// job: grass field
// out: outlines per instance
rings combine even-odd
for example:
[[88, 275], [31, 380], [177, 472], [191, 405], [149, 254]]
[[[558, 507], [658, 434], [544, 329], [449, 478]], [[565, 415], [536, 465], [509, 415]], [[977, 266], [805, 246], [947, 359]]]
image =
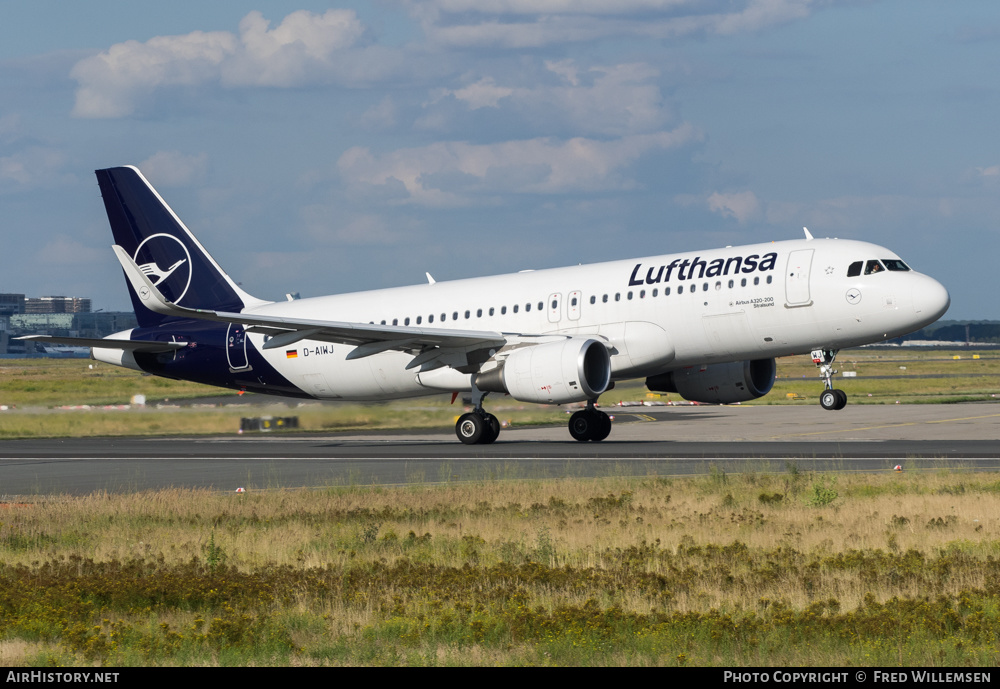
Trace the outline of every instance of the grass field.
[[[450, 395], [378, 404], [333, 404], [296, 407], [294, 403], [275, 398], [276, 408], [238, 406], [252, 397], [258, 406], [267, 396], [240, 397], [228, 390], [143, 375], [133, 371], [79, 359], [0, 360], [0, 404], [17, 410], [0, 411], [0, 438], [158, 434], [235, 433], [241, 416], [298, 415], [301, 430], [316, 431], [404, 428], [450, 428], [462, 407], [450, 404]], [[909, 349], [852, 349], [841, 353], [836, 368], [857, 373], [857, 378], [837, 377], [837, 386], [849, 393], [851, 404], [938, 403], [995, 400], [1000, 393], [1000, 352], [993, 350], [922, 350]], [[811, 360], [804, 356], [778, 359], [778, 377], [771, 394], [748, 404], [816, 404], [823, 385]], [[561, 407], [522, 404], [494, 394], [486, 404], [500, 419], [516, 424], [565, 423]], [[639, 382], [621, 384], [601, 397], [606, 406], [622, 400], [653, 400], [680, 401], [677, 395], [654, 396]], [[51, 408], [66, 405], [124, 405], [137, 393], [147, 397], [147, 409], [68, 411]], [[227, 403], [194, 408], [174, 408], [178, 401], [206, 396], [231, 400]]]
[[872, 476], [807, 474], [791, 466], [781, 475], [721, 473], [691, 479], [639, 478], [576, 479], [254, 492], [242, 495], [187, 491], [81, 497], [7, 506], [0, 514], [0, 665], [336, 665], [997, 666], [1000, 654], [1000, 476], [949, 471]]

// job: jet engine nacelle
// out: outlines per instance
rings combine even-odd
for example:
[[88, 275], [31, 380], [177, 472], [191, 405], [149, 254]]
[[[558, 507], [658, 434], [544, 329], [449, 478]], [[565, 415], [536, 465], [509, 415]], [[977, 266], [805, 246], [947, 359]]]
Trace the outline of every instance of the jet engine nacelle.
[[673, 371], [646, 379], [646, 385], [651, 391], [679, 393], [685, 400], [709, 403], [727, 404], [752, 400], [767, 394], [772, 388], [776, 374], [776, 364], [774, 358], [742, 361], [720, 364], [710, 364]]
[[558, 404], [584, 401], [596, 398], [609, 387], [611, 372], [611, 357], [606, 346], [595, 339], [570, 338], [562, 341], [517, 348], [511, 351], [500, 367], [474, 376], [475, 385], [482, 391], [504, 392], [521, 401]]

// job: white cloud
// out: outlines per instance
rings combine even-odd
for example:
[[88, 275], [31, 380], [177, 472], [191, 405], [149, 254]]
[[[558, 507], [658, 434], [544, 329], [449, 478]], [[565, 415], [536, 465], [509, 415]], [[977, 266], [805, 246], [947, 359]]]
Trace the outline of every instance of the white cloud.
[[663, 39], [696, 34], [732, 34], [757, 31], [808, 16], [817, 6], [829, 4], [829, 0], [731, 0], [725, 3], [687, 0], [622, 0], [614, 3], [595, 0], [434, 0], [407, 3], [412, 15], [420, 20], [426, 34], [433, 43], [464, 47], [492, 46], [515, 49], [562, 43], [588, 41], [608, 37], [639, 37]]
[[269, 31], [269, 23], [258, 11], [250, 12], [240, 23], [240, 40], [243, 50], [236, 58], [225, 62], [222, 67], [222, 82], [234, 86], [262, 86], [285, 87], [301, 85], [315, 79], [330, 76], [335, 67], [332, 59], [336, 53], [352, 46], [363, 34], [363, 26], [352, 10], [330, 10], [320, 16], [301, 10], [288, 15], [278, 27]]
[[715, 192], [708, 197], [707, 202], [709, 210], [727, 217], [732, 217], [742, 224], [758, 216], [761, 210], [760, 204], [755, 194], [749, 190], [744, 192], [724, 193]]
[[145, 42], [131, 40], [111, 46], [107, 51], [80, 61], [72, 69], [70, 75], [79, 82], [73, 114], [79, 117], [109, 118], [126, 116], [134, 112], [138, 101], [162, 86], [194, 86], [216, 83], [229, 87], [261, 86], [292, 87], [311, 82], [347, 78], [354, 65], [342, 69], [336, 56], [356, 43], [363, 32], [363, 25], [352, 10], [330, 10], [321, 15], [299, 10], [290, 14], [274, 29], [269, 29], [269, 22], [257, 11], [249, 13], [239, 24], [239, 37], [229, 32], [194, 32], [184, 35], [155, 37]]
[[497, 86], [492, 77], [484, 77], [478, 81], [463, 88], [450, 92], [455, 98], [468, 104], [469, 108], [474, 110], [486, 107], [497, 108], [500, 100], [509, 96], [515, 91], [511, 88]]
[[392, 96], [386, 95], [375, 105], [366, 110], [361, 119], [361, 123], [367, 128], [376, 130], [381, 129], [388, 129], [394, 127], [397, 122], [397, 108]]
[[144, 175], [156, 187], [169, 187], [184, 186], [202, 180], [207, 170], [208, 155], [204, 152], [196, 155], [186, 155], [176, 151], [159, 151], [137, 165]]
[[376, 155], [366, 148], [356, 147], [345, 152], [338, 161], [338, 168], [348, 184], [356, 186], [382, 186], [394, 193], [402, 192], [406, 201], [429, 205], [457, 205], [469, 203], [472, 197], [502, 193], [563, 193], [634, 188], [638, 184], [624, 175], [624, 169], [644, 154], [677, 147], [697, 139], [700, 135], [692, 126], [685, 124], [672, 131], [627, 136], [610, 142], [577, 137], [566, 141], [543, 138], [480, 145], [463, 142], [443, 142]]
[[567, 129], [576, 133], [618, 136], [659, 131], [666, 125], [671, 116], [656, 81], [660, 71], [643, 62], [581, 68], [571, 59], [557, 62], [546, 61], [546, 69], [559, 79], [557, 83], [541, 83], [529, 87], [498, 84], [495, 78], [488, 76], [460, 89], [439, 91], [428, 105], [432, 110], [419, 124], [427, 128], [447, 128], [449, 119], [432, 108], [450, 96], [471, 110], [486, 108], [502, 108], [519, 116], [529, 124], [545, 132]]
[[51, 187], [73, 181], [73, 175], [61, 172], [66, 163], [66, 156], [60, 151], [54, 149], [41, 147], [31, 147], [0, 158], [0, 190], [22, 190], [41, 187]]
[[565, 81], [573, 86], [579, 85], [579, 71], [574, 60], [569, 59], [558, 61], [546, 61], [545, 66], [551, 72], [561, 77]]

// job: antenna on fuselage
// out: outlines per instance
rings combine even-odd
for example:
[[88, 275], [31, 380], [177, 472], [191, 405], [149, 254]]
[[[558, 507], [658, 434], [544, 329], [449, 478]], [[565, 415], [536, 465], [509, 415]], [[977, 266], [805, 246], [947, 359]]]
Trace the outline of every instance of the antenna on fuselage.
[[806, 227], [803, 227], [804, 233], [805, 233], [805, 237], [807, 241], [812, 240], [815, 238], [813, 236]]

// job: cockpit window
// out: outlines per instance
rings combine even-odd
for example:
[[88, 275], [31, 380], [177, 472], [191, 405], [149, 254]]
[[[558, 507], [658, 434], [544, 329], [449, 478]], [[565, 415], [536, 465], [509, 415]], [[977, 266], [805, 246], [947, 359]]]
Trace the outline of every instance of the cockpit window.
[[866, 265], [864, 273], [865, 275], [869, 275], [881, 272], [886, 269], [882, 265], [878, 260], [869, 260]]
[[860, 275], [863, 265], [863, 261], [857, 261], [850, 264], [848, 270], [847, 277], [855, 277]]
[[886, 267], [890, 271], [909, 271], [910, 269], [902, 260], [896, 259], [883, 259], [882, 262]]

